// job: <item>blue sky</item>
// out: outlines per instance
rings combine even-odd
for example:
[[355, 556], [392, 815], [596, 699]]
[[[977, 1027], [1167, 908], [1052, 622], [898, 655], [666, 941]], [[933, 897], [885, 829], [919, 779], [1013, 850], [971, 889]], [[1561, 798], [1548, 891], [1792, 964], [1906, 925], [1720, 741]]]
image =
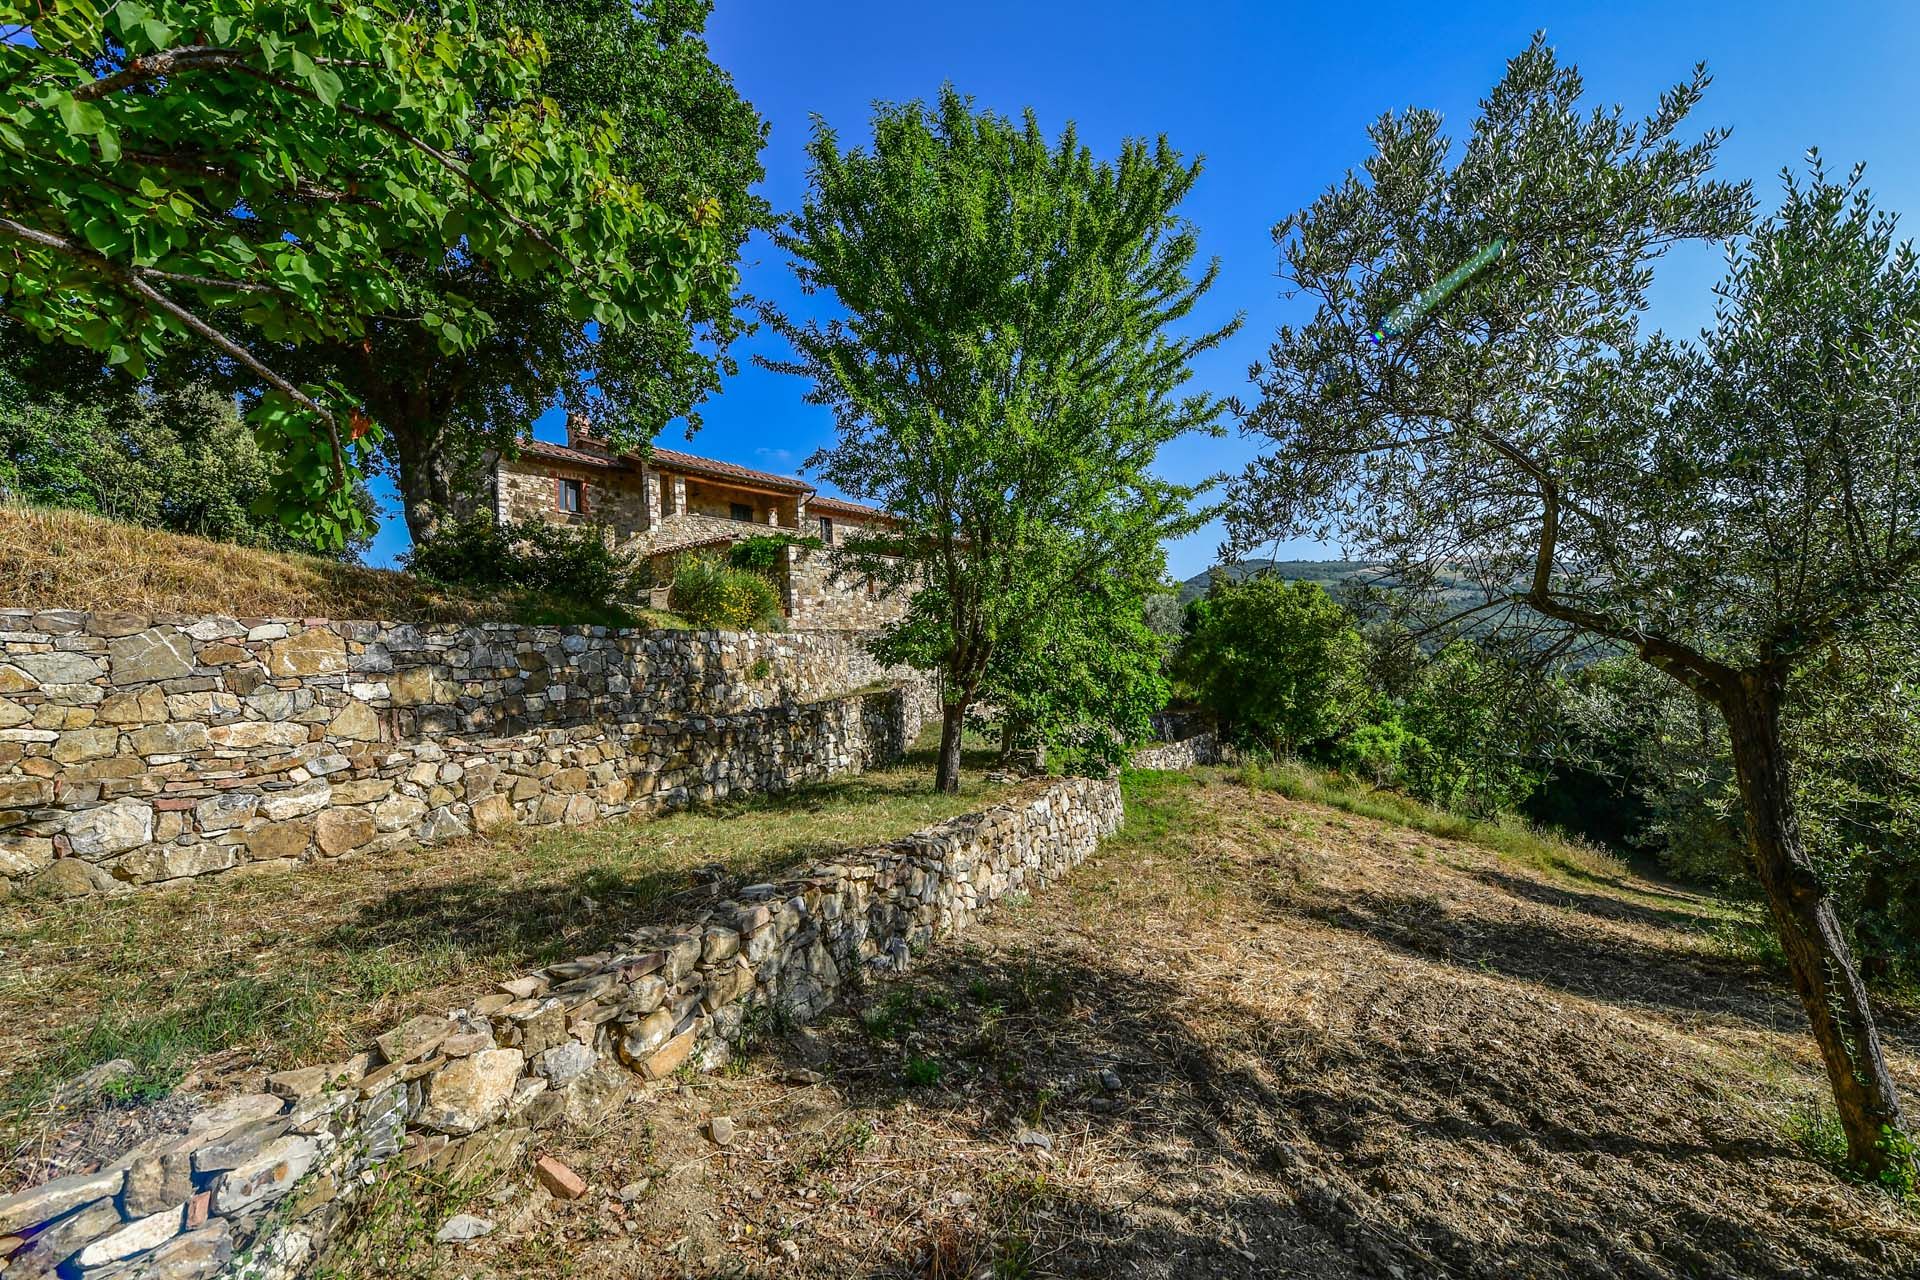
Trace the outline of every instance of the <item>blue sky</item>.
[[[820, 115], [850, 144], [865, 137], [872, 101], [929, 98], [946, 79], [989, 108], [1011, 114], [1032, 105], [1050, 133], [1072, 119], [1096, 152], [1111, 153], [1123, 137], [1165, 133], [1177, 149], [1205, 157], [1206, 169], [1185, 209], [1224, 272], [1199, 321], [1246, 313], [1242, 333], [1197, 366], [1197, 382], [1219, 393], [1245, 393], [1247, 364], [1261, 355], [1275, 326], [1300, 306], [1281, 297], [1270, 227], [1366, 157], [1365, 126], [1386, 109], [1434, 107], [1463, 133], [1477, 101], [1536, 28], [1584, 72], [1590, 98], [1644, 114], [1659, 93], [1705, 59], [1716, 79], [1695, 123], [1731, 126], [1720, 175], [1757, 180], [1763, 208], [1774, 202], [1777, 172], [1817, 144], [1835, 169], [1863, 159], [1880, 202], [1920, 223], [1920, 140], [1910, 88], [1920, 60], [1920, 6], [1900, 3], [1318, 4], [1001, 3], [939, 4], [718, 0], [708, 33], [713, 55], [771, 124], [763, 192], [777, 210], [793, 209], [805, 196], [805, 144], [813, 115]], [[803, 383], [750, 366], [744, 355], [783, 346], [764, 331], [742, 344], [743, 368], [704, 409], [705, 429], [688, 445], [674, 423], [660, 442], [767, 469], [793, 471], [833, 434], [831, 416], [802, 402]], [[1721, 256], [1704, 247], [1669, 259], [1656, 282], [1653, 322], [1690, 333], [1708, 319]], [[1184, 481], [1239, 467], [1257, 448], [1238, 436], [1184, 442], [1162, 453], [1161, 470]], [[798, 315], [828, 304], [800, 295], [779, 252], [760, 239], [747, 246], [743, 287]], [[1211, 562], [1220, 534], [1213, 528], [1169, 547], [1174, 576], [1191, 576]], [[384, 564], [406, 546], [398, 514], [389, 516], [371, 559]], [[548, 414], [537, 434], [560, 439], [558, 415]], [[1332, 551], [1303, 543], [1289, 553], [1315, 557]]]

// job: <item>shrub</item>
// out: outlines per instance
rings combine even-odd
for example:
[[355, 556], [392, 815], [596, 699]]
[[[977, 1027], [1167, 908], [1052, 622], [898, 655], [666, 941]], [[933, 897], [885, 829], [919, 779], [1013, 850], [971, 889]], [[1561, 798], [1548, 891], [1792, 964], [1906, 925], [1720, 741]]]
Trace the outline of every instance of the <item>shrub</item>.
[[1223, 579], [1191, 607], [1191, 633], [1180, 658], [1180, 673], [1201, 703], [1216, 714], [1243, 745], [1263, 744], [1290, 750], [1331, 742], [1356, 725], [1367, 698], [1362, 669], [1363, 641], [1346, 611], [1317, 584], [1261, 575], [1234, 584]]
[[775, 572], [783, 562], [785, 549], [791, 546], [818, 550], [825, 545], [819, 537], [786, 534], [748, 536], [729, 548], [725, 562], [733, 568], [769, 575]]
[[785, 624], [779, 591], [761, 574], [733, 567], [709, 556], [687, 556], [675, 566], [669, 598], [670, 607], [697, 627], [732, 630], [778, 630]]
[[525, 591], [595, 606], [607, 606], [635, 599], [644, 588], [633, 558], [610, 547], [598, 527], [571, 527], [533, 518], [501, 524], [481, 512], [448, 523], [432, 541], [417, 546], [407, 555], [406, 566], [413, 574], [441, 584], [467, 589]]

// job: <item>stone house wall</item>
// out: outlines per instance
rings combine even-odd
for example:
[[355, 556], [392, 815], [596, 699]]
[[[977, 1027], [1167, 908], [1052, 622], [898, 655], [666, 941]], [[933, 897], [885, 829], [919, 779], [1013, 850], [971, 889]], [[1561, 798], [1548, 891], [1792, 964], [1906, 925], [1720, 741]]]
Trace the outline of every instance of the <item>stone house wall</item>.
[[889, 591], [857, 574], [834, 581], [835, 552], [830, 548], [790, 548], [782, 583], [791, 615], [807, 619], [810, 626], [861, 631], [875, 630], [903, 616], [910, 596], [904, 591]]
[[848, 696], [901, 678], [872, 660], [855, 635], [658, 632], [488, 624], [436, 627], [312, 620], [155, 620], [142, 615], [0, 612], [0, 894], [24, 890], [62, 895], [126, 889], [211, 873], [387, 848], [515, 823], [575, 822], [791, 785], [865, 767], [905, 749], [928, 714], [933, 695], [922, 680], [892, 692]]
[[[645, 491], [632, 485], [620, 483], [616, 473], [588, 467], [572, 468], [555, 464], [536, 471], [508, 465], [499, 465], [494, 476], [497, 494], [496, 516], [503, 521], [533, 519], [578, 526], [603, 526], [612, 532], [615, 547], [647, 546], [648, 542], [643, 536], [649, 525]], [[583, 511], [576, 513], [561, 511], [557, 505], [556, 478], [559, 474], [582, 482]]]
[[386, 1160], [450, 1169], [511, 1158], [534, 1129], [560, 1118], [595, 1118], [632, 1097], [633, 1075], [655, 1082], [688, 1064], [708, 1070], [724, 1062], [752, 1010], [765, 1009], [802, 1022], [823, 1010], [860, 971], [898, 969], [921, 946], [959, 931], [1008, 892], [1037, 890], [1075, 866], [1122, 823], [1120, 791], [1112, 780], [1067, 779], [1047, 784], [980, 813], [940, 823], [889, 845], [850, 852], [776, 884], [753, 885], [677, 926], [638, 929], [618, 949], [546, 967], [444, 1016], [423, 1014], [378, 1037], [373, 1047], [350, 1060], [270, 1075], [263, 1092], [230, 1096], [203, 1107], [106, 1165], [0, 1199], [0, 1267], [38, 1275], [203, 1280], [224, 1272], [260, 1278], [297, 1275], [324, 1248], [335, 1217]]

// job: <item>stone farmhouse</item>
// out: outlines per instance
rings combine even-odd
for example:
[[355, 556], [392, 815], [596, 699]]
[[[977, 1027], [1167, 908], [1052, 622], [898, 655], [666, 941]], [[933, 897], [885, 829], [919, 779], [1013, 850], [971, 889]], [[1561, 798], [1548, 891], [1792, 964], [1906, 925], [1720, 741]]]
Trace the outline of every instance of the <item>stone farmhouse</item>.
[[868, 577], [844, 575], [835, 581], [836, 548], [852, 531], [890, 522], [892, 518], [874, 507], [819, 495], [803, 480], [659, 447], [645, 457], [618, 453], [590, 433], [588, 421], [576, 414], [569, 419], [567, 446], [526, 439], [517, 458], [498, 460], [493, 475], [494, 514], [502, 521], [532, 518], [602, 528], [618, 547], [649, 560], [656, 584], [669, 582], [675, 561], [688, 554], [722, 555], [736, 542], [773, 531], [820, 539], [821, 548], [788, 547], [774, 577], [790, 627], [797, 630], [860, 630], [878, 628], [905, 611], [906, 594], [887, 591]]

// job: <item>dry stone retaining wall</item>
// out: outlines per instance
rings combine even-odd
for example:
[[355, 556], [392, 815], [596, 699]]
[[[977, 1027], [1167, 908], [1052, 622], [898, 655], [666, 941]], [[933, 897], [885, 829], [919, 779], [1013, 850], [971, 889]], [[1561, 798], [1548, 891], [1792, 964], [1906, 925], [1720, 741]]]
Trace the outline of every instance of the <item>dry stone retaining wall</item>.
[[636, 1075], [655, 1081], [689, 1064], [704, 1070], [723, 1062], [755, 1009], [804, 1020], [824, 1009], [859, 969], [897, 969], [920, 946], [963, 929], [1002, 895], [1039, 889], [1077, 864], [1122, 823], [1121, 797], [1112, 779], [1054, 781], [987, 810], [941, 823], [886, 846], [854, 851], [779, 883], [747, 887], [680, 926], [640, 929], [619, 949], [555, 965], [508, 983], [462, 1010], [410, 1019], [352, 1060], [269, 1076], [264, 1092], [223, 1098], [103, 1167], [0, 1199], [0, 1257], [7, 1280], [56, 1274], [80, 1280], [201, 1280], [224, 1272], [257, 1277], [296, 1275], [323, 1245], [339, 1208], [384, 1160], [456, 1167], [514, 1150], [530, 1130], [564, 1115], [582, 1119], [624, 1103]]
[[901, 676], [874, 662], [855, 633], [760, 634], [477, 625], [433, 626], [312, 620], [161, 620], [129, 614], [0, 611], [0, 896], [23, 889], [63, 896], [131, 888], [250, 866], [268, 868], [516, 823], [576, 822], [815, 780], [890, 758], [914, 739], [933, 702], [925, 681], [910, 680], [891, 694], [852, 694]]
[[1180, 740], [1138, 749], [1131, 754], [1130, 762], [1135, 769], [1178, 770], [1197, 766], [1231, 762], [1232, 749], [1220, 743], [1215, 732], [1207, 731]]

